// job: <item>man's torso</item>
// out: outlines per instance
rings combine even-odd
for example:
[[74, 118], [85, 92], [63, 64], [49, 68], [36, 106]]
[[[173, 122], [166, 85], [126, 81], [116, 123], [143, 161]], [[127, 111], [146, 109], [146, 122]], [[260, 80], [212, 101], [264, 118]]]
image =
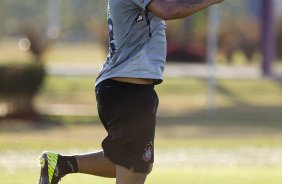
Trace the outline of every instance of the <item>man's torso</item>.
[[139, 78], [162, 80], [162, 73], [164, 68], [166, 52], [165, 23], [162, 20], [150, 13], [146, 17], [145, 8], [150, 1], [151, 0], [108, 0], [108, 20], [109, 42], [109, 53], [100, 75], [97, 80], [97, 83], [108, 78], [118, 77]]

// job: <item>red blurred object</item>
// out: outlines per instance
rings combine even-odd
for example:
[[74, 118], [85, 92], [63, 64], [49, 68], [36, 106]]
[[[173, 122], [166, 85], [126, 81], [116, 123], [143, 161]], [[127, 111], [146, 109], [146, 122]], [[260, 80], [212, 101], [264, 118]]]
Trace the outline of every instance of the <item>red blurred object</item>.
[[191, 43], [187, 45], [184, 45], [180, 43], [176, 42], [168, 42], [167, 49], [167, 60], [173, 62], [185, 62], [198, 63], [202, 63], [206, 61], [206, 49], [204, 45], [197, 43]]

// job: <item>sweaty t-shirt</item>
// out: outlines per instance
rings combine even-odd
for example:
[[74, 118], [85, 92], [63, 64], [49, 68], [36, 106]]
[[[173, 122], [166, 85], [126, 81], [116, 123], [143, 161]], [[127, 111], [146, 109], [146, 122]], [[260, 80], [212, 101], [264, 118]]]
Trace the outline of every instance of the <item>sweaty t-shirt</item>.
[[163, 78], [163, 72], [166, 59], [166, 45], [165, 24], [163, 20], [146, 10], [146, 7], [152, 0], [108, 0], [108, 21], [109, 43], [109, 52], [105, 63], [96, 81], [96, 84], [106, 79], [114, 77], [122, 77], [139, 78], [154, 79], [156, 85], [161, 83]]

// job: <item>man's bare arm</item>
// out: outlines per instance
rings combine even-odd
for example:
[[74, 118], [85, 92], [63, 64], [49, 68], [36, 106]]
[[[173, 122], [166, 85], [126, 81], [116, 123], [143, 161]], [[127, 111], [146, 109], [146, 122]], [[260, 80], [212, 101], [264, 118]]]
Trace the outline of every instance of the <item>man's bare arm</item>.
[[167, 20], [178, 19], [186, 17], [195, 13], [212, 5], [218, 3], [222, 2], [224, 0], [152, 0], [152, 2], [148, 5], [148, 9], [156, 15], [163, 19], [163, 20]]

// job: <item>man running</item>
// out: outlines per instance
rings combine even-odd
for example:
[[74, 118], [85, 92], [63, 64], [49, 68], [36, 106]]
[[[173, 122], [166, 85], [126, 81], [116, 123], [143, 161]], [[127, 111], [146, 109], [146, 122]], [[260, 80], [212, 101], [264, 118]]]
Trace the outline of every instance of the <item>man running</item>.
[[163, 79], [163, 74], [166, 58], [166, 45], [165, 24], [163, 20], [167, 20], [183, 18], [191, 15], [214, 4], [222, 2], [224, 0], [108, 0], [109, 53], [105, 63], [96, 81], [96, 87], [95, 89], [99, 116], [108, 134], [102, 143], [103, 151], [88, 154], [69, 156], [63, 156], [56, 153], [46, 152], [39, 158], [41, 169], [39, 184], [57, 184], [61, 178], [67, 174], [74, 173], [82, 173], [105, 177], [109, 177], [116, 178], [116, 184], [144, 184], [146, 177], [152, 169], [154, 158], [154, 144], [156, 117], [156, 113], [158, 105], [158, 97], [154, 89], [154, 85], [160, 84]]

